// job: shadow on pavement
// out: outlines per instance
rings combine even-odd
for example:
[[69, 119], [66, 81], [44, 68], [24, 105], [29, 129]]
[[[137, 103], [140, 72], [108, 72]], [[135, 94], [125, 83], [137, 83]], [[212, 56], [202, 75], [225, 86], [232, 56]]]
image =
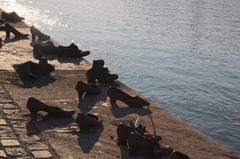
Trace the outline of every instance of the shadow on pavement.
[[18, 80], [11, 81], [11, 83], [22, 88], [31, 88], [35, 87], [40, 88], [44, 86], [48, 86], [50, 83], [54, 83], [56, 80], [53, 76], [49, 75], [45, 75], [47, 76], [43, 76], [37, 79], [26, 79], [20, 78], [20, 80], [16, 79]]
[[99, 127], [93, 129], [85, 130], [81, 130], [79, 134], [78, 141], [79, 144], [82, 150], [82, 152], [87, 153], [91, 152], [90, 151], [96, 143], [98, 140], [104, 128], [103, 126]]

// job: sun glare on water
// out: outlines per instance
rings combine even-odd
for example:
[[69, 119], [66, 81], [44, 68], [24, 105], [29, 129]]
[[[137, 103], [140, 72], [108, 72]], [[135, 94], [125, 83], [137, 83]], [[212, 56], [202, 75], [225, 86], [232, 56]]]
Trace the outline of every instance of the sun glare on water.
[[[45, 10], [42, 12], [41, 10], [31, 6], [24, 6], [17, 3], [16, 0], [0, 0], [1, 9], [5, 10], [6, 12], [10, 12], [14, 11], [21, 16], [25, 17], [25, 22], [30, 25], [34, 25], [39, 28], [40, 28], [43, 26], [49, 26], [51, 30], [51, 27], [68, 27], [68, 26], [62, 23], [56, 14], [55, 16], [53, 12], [49, 10]], [[31, 1], [27, 2], [30, 4], [33, 2]]]

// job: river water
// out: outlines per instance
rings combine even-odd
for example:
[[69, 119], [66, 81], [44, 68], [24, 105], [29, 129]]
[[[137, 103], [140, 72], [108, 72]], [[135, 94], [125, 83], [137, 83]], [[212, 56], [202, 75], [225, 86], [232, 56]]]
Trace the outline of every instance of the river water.
[[81, 48], [88, 49], [93, 53], [87, 58], [89, 60], [103, 58], [111, 71], [120, 74], [120, 80], [131, 86], [179, 117], [207, 134], [235, 152], [240, 153], [240, 0], [234, 0], [71, 0], [67, 1], [63, 0], [0, 0], [0, 7], [8, 11], [14, 10], [26, 18], [27, 23], [35, 25], [48, 34], [52, 36], [63, 44], [67, 45], [71, 42], [77, 43]]

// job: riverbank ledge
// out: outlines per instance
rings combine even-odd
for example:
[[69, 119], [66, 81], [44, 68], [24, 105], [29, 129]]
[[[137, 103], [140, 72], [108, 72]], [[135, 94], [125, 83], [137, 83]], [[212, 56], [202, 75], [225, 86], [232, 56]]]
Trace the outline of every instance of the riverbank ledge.
[[[151, 121], [149, 117], [149, 113], [147, 109], [136, 109], [126, 107], [124, 103], [117, 102], [117, 106], [112, 106], [107, 95], [108, 84], [102, 84], [101, 91], [101, 95], [85, 99], [79, 103], [78, 96], [75, 86], [79, 80], [86, 81], [86, 71], [92, 66], [89, 62], [83, 59], [69, 58], [55, 58], [50, 60], [49, 63], [55, 66], [56, 70], [50, 76], [44, 77], [36, 81], [26, 81], [24, 84], [12, 67], [12, 65], [28, 61], [37, 61], [33, 58], [32, 47], [30, 46], [31, 36], [29, 39], [16, 41], [5, 43], [0, 50], [1, 55], [0, 60], [1, 65], [0, 80], [0, 158], [8, 157], [13, 158], [29, 157], [30, 158], [66, 158], [71, 159], [83, 158], [87, 159], [98, 158], [130, 158], [125, 147], [119, 147], [113, 138], [117, 138], [116, 125], [119, 121], [137, 119], [140, 115], [140, 121], [146, 125], [148, 130], [153, 133]], [[232, 152], [206, 135], [165, 110], [141, 94], [130, 88], [118, 80], [116, 84], [123, 90], [133, 96], [137, 95], [145, 99], [150, 102], [151, 115], [155, 124], [157, 134], [162, 137], [161, 144], [170, 146], [177, 150], [186, 154], [193, 159], [237, 159]], [[70, 129], [70, 125], [76, 122], [72, 119], [45, 119], [33, 122], [26, 107], [27, 99], [31, 96], [38, 99], [45, 103], [67, 109], [96, 114], [103, 119], [103, 128], [96, 131], [83, 132], [79, 134], [74, 134], [72, 129]], [[10, 24], [22, 32], [30, 34], [29, 26], [23, 22]], [[0, 38], [5, 37], [5, 33], [0, 31]]]

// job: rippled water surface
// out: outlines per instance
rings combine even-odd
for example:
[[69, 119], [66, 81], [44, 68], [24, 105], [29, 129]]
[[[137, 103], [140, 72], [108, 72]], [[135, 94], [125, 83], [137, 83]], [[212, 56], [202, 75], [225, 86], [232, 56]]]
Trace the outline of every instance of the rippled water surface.
[[15, 10], [21, 15], [25, 16], [28, 23], [34, 24], [66, 45], [73, 41], [83, 48], [90, 49], [93, 53], [88, 59], [90, 60], [100, 58], [104, 58], [111, 71], [118, 73], [124, 82], [143, 93], [164, 107], [168, 110], [209, 135], [235, 152], [240, 152], [240, 0], [71, 0], [67, 1], [63, 0], [34, 0], [30, 1], [24, 0], [0, 0], [0, 6], [9, 11]]

